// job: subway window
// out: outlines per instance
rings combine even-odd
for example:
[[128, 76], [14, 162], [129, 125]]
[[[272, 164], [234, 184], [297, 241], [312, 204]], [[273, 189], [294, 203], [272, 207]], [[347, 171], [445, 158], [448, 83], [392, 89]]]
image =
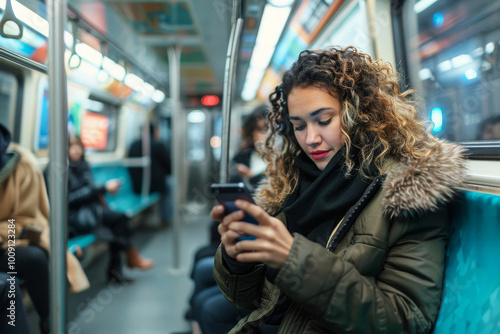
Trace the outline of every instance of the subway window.
[[69, 127], [71, 132], [71, 126], [75, 127], [75, 132], [80, 135], [83, 144], [86, 150], [93, 151], [114, 151], [116, 147], [118, 108], [115, 106], [109, 103], [90, 98], [85, 101], [83, 113], [80, 113], [79, 125], [75, 126], [76, 120], [71, 112], [69, 114]]
[[3, 108], [0, 108], [0, 121], [8, 127], [10, 131], [14, 131], [15, 114], [17, 97], [18, 91], [18, 83], [14, 75], [8, 72], [0, 71], [0, 104]]
[[485, 0], [450, 0], [422, 1], [410, 0], [403, 3], [401, 14], [405, 29], [404, 36], [408, 77], [411, 88], [415, 88], [425, 101], [424, 116], [432, 122], [432, 133], [437, 137], [459, 142], [473, 142], [500, 141], [500, 2]]

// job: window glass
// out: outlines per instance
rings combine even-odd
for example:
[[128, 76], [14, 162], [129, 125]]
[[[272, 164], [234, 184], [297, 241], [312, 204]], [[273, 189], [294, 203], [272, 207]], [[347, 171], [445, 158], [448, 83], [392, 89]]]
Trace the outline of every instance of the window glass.
[[[79, 95], [74, 87], [70, 92], [74, 93], [68, 107], [68, 129], [69, 133], [79, 136], [86, 150], [91, 151], [114, 151], [116, 147], [118, 109], [115, 105], [89, 98], [87, 92], [83, 89]], [[34, 150], [37, 151], [47, 149], [49, 141], [49, 114], [48, 109], [49, 99], [48, 82], [46, 78], [40, 79], [37, 107], [37, 120], [36, 131], [34, 139]], [[78, 99], [74, 97], [78, 95]]]
[[459, 142], [493, 140], [500, 140], [500, 2], [485, 0], [454, 0], [420, 1], [411, 0], [404, 3], [403, 18], [407, 54], [408, 74], [412, 88], [416, 88], [425, 101], [424, 115], [433, 122], [433, 134], [439, 137]]
[[210, 145], [212, 149], [212, 154], [215, 161], [219, 161], [221, 160], [222, 150], [222, 115], [220, 114], [214, 117], [213, 126], [213, 136], [210, 140]]
[[332, 1], [318, 0], [311, 0], [300, 16], [299, 20], [302, 25], [307, 32], [311, 33], [317, 25], [328, 8], [331, 2]]
[[[82, 142], [86, 150], [93, 151], [114, 151], [116, 147], [116, 139], [117, 135], [116, 127], [118, 111], [116, 107], [110, 104], [89, 98], [86, 102], [84, 107], [84, 111], [79, 122], [80, 123], [79, 132]], [[71, 123], [75, 121], [71, 112], [68, 120], [71, 129]]]
[[14, 131], [14, 119], [16, 107], [16, 103], [18, 91], [18, 84], [15, 76], [10, 73], [0, 71], [0, 121], [7, 126], [12, 134]]
[[205, 129], [206, 125], [206, 114], [202, 111], [198, 110], [194, 110], [189, 113], [187, 117], [188, 125], [188, 129], [187, 133], [188, 137], [188, 157], [189, 161], [194, 162], [201, 162], [205, 160], [206, 153], [206, 149], [205, 145], [206, 141], [206, 133]]
[[359, 50], [373, 56], [368, 26], [368, 20], [366, 16], [366, 11], [364, 1], [350, 1], [340, 9], [338, 14], [336, 14], [333, 20], [329, 23], [324, 31], [317, 39], [311, 47], [313, 49], [325, 49], [332, 46], [338, 46], [343, 47], [354, 46]]

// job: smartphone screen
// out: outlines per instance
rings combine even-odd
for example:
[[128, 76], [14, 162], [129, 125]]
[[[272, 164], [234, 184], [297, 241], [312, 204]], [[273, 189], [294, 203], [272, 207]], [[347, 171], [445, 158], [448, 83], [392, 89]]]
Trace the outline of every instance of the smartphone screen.
[[[211, 189], [220, 204], [224, 205], [226, 215], [236, 211], [241, 210], [235, 206], [234, 201], [238, 199], [245, 200], [254, 203], [253, 199], [250, 192], [243, 182], [238, 183], [226, 183], [212, 184]], [[245, 216], [242, 221], [258, 225], [258, 222], [252, 216], [245, 212]], [[245, 240], [252, 240], [256, 238], [253, 236], [244, 236], [237, 239], [238, 241]]]

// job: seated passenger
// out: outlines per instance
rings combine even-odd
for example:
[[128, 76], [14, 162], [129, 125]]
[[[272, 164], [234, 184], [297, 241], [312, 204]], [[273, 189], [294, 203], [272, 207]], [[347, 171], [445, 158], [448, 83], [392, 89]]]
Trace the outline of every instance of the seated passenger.
[[[231, 329], [238, 319], [250, 312], [246, 310], [239, 310], [225, 300], [213, 277], [213, 257], [220, 242], [220, 236], [217, 231], [218, 221], [213, 221], [211, 228], [211, 242], [197, 251], [193, 268], [192, 277], [195, 285], [193, 293], [190, 299], [190, 309], [185, 316], [193, 321], [193, 334], [197, 333], [198, 327], [205, 334], [224, 333]], [[247, 115], [243, 123], [241, 149], [232, 160], [232, 167], [230, 171], [230, 182], [244, 182], [252, 191], [264, 178], [265, 164], [258, 149], [263, 145], [264, 136], [268, 128], [266, 118], [268, 107], [263, 105], [254, 109], [251, 114]]]
[[242, 128], [242, 140], [240, 149], [232, 159], [232, 165], [230, 171], [230, 182], [244, 182], [250, 190], [253, 190], [263, 178], [263, 174], [265, 171], [266, 165], [256, 147], [262, 145], [262, 140], [267, 130], [266, 116], [269, 109], [265, 104], [254, 109], [251, 114], [246, 116]]
[[[266, 141], [264, 159], [268, 163], [267, 182], [257, 196], [259, 206], [242, 200], [235, 203], [241, 210], [224, 216], [224, 206], [218, 205], [212, 209], [212, 217], [221, 222], [219, 227], [222, 243], [215, 257], [214, 276], [225, 297], [238, 307], [253, 311], [239, 322], [229, 333], [430, 333], [436, 321], [442, 295], [445, 254], [449, 233], [447, 203], [465, 177], [465, 160], [460, 146], [435, 139], [425, 129], [423, 122], [416, 120], [415, 92], [400, 92], [397, 76], [390, 65], [350, 47], [345, 49], [309, 50], [303, 51], [271, 95], [272, 109], [269, 116], [271, 133]], [[259, 226], [242, 222], [244, 211], [258, 220]], [[254, 240], [236, 241], [242, 234], [255, 236]]]
[[[124, 283], [132, 281], [123, 277], [121, 253], [125, 252], [128, 266], [131, 268], [148, 269], [154, 266], [154, 261], [141, 257], [130, 239], [132, 232], [129, 226], [129, 219], [123, 214], [111, 210], [106, 206], [102, 195], [107, 192], [114, 195], [120, 186], [119, 180], [109, 180], [102, 187], [94, 184], [90, 167], [85, 160], [83, 144], [77, 136], [70, 136], [69, 147], [68, 192], [68, 228], [69, 238], [93, 232], [98, 240], [109, 242], [110, 260], [107, 272], [107, 278], [110, 283]], [[44, 172], [47, 178], [48, 169]]]
[[[35, 308], [40, 318], [41, 333], [49, 333], [49, 269], [48, 265], [49, 239], [49, 206], [43, 177], [41, 172], [38, 168], [36, 159], [28, 150], [10, 142], [10, 133], [4, 125], [0, 122], [0, 204], [0, 258], [0, 271], [7, 272], [15, 271], [19, 279], [23, 280]], [[73, 292], [78, 292], [86, 289], [89, 285], [87, 278], [78, 261], [71, 253], [67, 252], [68, 279]], [[12, 244], [11, 240], [15, 240], [15, 258], [14, 270], [9, 267], [9, 248]], [[10, 236], [15, 234], [15, 239]]]
[[0, 333], [5, 334], [30, 334], [27, 318], [24, 307], [21, 291], [19, 285], [14, 276], [0, 271]]
[[496, 140], [500, 139], [500, 115], [495, 115], [490, 117], [489, 117], [481, 122], [479, 127], [479, 131], [478, 140]]

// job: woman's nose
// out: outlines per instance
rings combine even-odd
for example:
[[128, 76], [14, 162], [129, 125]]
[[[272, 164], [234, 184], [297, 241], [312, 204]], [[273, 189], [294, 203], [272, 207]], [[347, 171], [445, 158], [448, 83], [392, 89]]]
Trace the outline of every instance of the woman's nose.
[[308, 129], [306, 140], [306, 144], [310, 146], [316, 146], [320, 144], [321, 142], [321, 137], [318, 131], [317, 131], [313, 126]]

